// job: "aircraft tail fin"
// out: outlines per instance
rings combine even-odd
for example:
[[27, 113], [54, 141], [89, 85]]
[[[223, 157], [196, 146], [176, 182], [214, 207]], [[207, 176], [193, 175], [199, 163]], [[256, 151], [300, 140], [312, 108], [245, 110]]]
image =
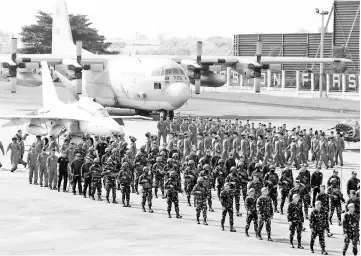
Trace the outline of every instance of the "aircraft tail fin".
[[43, 102], [43, 106], [46, 108], [54, 107], [54, 105], [58, 105], [63, 104], [59, 99], [52, 79], [47, 62], [42, 60], [41, 64], [42, 68], [42, 82]]

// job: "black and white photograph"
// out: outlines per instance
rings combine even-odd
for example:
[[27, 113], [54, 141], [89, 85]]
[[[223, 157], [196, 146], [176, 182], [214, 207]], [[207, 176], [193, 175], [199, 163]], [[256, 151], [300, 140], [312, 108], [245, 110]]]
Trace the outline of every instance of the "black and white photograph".
[[360, 0], [226, 0], [222, 1], [118, 0], [13, 0], [1, 2], [0, 16], [0, 255], [315, 255], [360, 255]]

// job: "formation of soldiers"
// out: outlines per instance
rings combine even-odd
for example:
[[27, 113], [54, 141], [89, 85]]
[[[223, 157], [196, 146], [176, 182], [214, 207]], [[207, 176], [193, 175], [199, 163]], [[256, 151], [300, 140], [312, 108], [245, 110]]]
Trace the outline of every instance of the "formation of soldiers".
[[[359, 197], [360, 183], [355, 171], [347, 185], [347, 203], [340, 191], [340, 180], [336, 169], [325, 185], [323, 181], [322, 164], [329, 168], [339, 163], [343, 165], [342, 152], [345, 146], [340, 132], [326, 136], [323, 131], [302, 130], [298, 127], [288, 131], [285, 124], [281, 127], [272, 127], [271, 122], [267, 126], [261, 123], [257, 129], [248, 119], [244, 124], [237, 119], [233, 123], [230, 119], [223, 122], [219, 119], [213, 120], [208, 118], [204, 121], [200, 118], [193, 119], [176, 116], [173, 121], [167, 118], [158, 122], [158, 134], [145, 133], [146, 143], [137, 150], [136, 138], [129, 136], [130, 144], [125, 139], [124, 134], [113, 134], [109, 136], [94, 136], [86, 135], [76, 146], [69, 135], [64, 140], [64, 144], [60, 147], [52, 135], [46, 148], [40, 134], [29, 150], [27, 165], [29, 165], [29, 183], [37, 184], [39, 175], [40, 185], [60, 192], [63, 181], [63, 192], [68, 191], [68, 179], [75, 196], [77, 188], [80, 195], [95, 200], [95, 191], [99, 202], [103, 200], [101, 196], [103, 186], [106, 192], [106, 202], [116, 203], [117, 190], [121, 190], [123, 207], [130, 207], [130, 193], [142, 194], [141, 203], [143, 212], [153, 212], [152, 205], [153, 196], [158, 197], [158, 192], [166, 200], [168, 217], [172, 217], [171, 212], [173, 203], [177, 219], [181, 217], [178, 197], [179, 193], [186, 197], [188, 206], [194, 206], [196, 211], [196, 222], [200, 225], [200, 216], [202, 211], [203, 224], [207, 225], [207, 211], [213, 212], [212, 204], [214, 200], [211, 190], [216, 190], [216, 194], [222, 205], [221, 227], [223, 231], [227, 213], [229, 214], [230, 232], [237, 232], [234, 228], [233, 203], [235, 203], [236, 216], [242, 216], [240, 209], [240, 199], [242, 195], [246, 212], [245, 236], [249, 236], [249, 230], [252, 220], [257, 239], [263, 240], [261, 230], [266, 226], [267, 238], [271, 242], [271, 221], [275, 213], [284, 214], [284, 204], [288, 201], [287, 216], [290, 233], [290, 246], [294, 248], [293, 241], [294, 233], [297, 232], [298, 248], [303, 249], [301, 242], [304, 220], [309, 218], [311, 233], [310, 250], [314, 253], [314, 240], [318, 235], [323, 255], [327, 254], [324, 241], [324, 231], [331, 237], [330, 226], [335, 209], [340, 226], [343, 225], [345, 240], [344, 255], [349, 243], [353, 243], [353, 253], [357, 255], [357, 245], [359, 238], [360, 201]], [[310, 161], [316, 161], [316, 171], [311, 175], [307, 168]], [[345, 215], [342, 223], [341, 217], [342, 211], [341, 202], [345, 202]], [[300, 171], [297, 177], [293, 177], [292, 167]], [[281, 176], [276, 172], [276, 168], [282, 168]], [[281, 202], [278, 208], [279, 190]], [[56, 151], [60, 153], [60, 157], [55, 156]], [[309, 208], [314, 208], [309, 216]]]

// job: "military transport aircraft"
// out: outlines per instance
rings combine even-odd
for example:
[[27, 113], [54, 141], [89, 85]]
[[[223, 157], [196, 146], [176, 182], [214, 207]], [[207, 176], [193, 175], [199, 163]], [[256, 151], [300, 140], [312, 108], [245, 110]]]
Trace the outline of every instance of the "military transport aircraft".
[[[83, 94], [106, 107], [111, 107], [110, 112], [115, 108], [120, 109], [135, 109], [136, 113], [144, 115], [151, 111], [169, 112], [171, 119], [174, 114], [174, 110], [181, 107], [190, 98], [190, 82], [195, 83], [195, 93], [200, 94], [200, 86], [218, 87], [226, 84], [226, 76], [210, 71], [213, 66], [228, 66], [249, 78], [254, 78], [255, 85], [259, 85], [261, 80], [261, 71], [269, 69], [271, 64], [298, 63], [318, 63], [351, 62], [351, 60], [339, 58], [276, 57], [262, 57], [262, 41], [258, 39], [256, 56], [202, 56], [202, 42], [197, 42], [197, 56], [132, 56], [110, 55], [95, 55], [82, 49], [81, 42], [74, 44], [71, 32], [66, 4], [65, 0], [56, 0], [55, 9], [53, 16], [52, 43], [52, 54], [34, 55], [16, 55], [16, 46], [12, 51], [12, 60], [4, 61], [5, 67], [9, 67], [11, 76], [16, 77], [16, 68], [27, 68], [31, 71], [32, 64], [45, 60], [59, 71], [73, 70], [75, 78], [74, 94]], [[22, 77], [26, 77], [26, 69], [21, 72]]]
[[31, 134], [49, 135], [50, 134], [57, 136], [65, 129], [75, 140], [79, 139], [84, 133], [104, 135], [108, 135], [112, 133], [122, 133], [122, 128], [120, 124], [111, 117], [103, 106], [87, 98], [82, 98], [77, 102], [70, 104], [66, 104], [59, 100], [48, 66], [47, 61], [42, 61], [41, 64], [42, 75], [43, 107], [30, 115], [19, 116], [0, 116], [0, 119], [8, 120], [10, 121], [2, 125], [2, 127], [25, 125], [25, 131]]

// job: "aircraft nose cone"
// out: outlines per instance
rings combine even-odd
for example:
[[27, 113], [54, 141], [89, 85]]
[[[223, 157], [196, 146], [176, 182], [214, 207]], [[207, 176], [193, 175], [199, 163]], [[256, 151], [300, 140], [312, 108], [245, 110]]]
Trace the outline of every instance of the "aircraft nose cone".
[[111, 118], [103, 118], [101, 121], [96, 123], [96, 125], [98, 132], [99, 135], [108, 135], [112, 133], [121, 133], [123, 132], [122, 128], [116, 121]]
[[179, 108], [185, 104], [189, 98], [190, 96], [190, 89], [189, 84], [184, 83], [180, 82], [175, 82], [177, 83], [170, 84], [167, 89], [167, 93], [170, 98], [169, 102], [175, 109]]

